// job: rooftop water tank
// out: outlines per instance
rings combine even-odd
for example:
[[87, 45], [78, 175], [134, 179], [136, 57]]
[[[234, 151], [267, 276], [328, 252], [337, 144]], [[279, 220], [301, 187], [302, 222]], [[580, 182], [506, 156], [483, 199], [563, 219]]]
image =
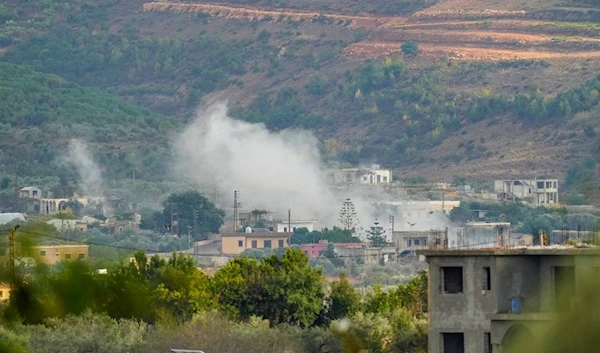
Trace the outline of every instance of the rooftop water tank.
[[252, 228], [248, 226], [248, 227], [245, 228], [245, 233], [252, 233]]

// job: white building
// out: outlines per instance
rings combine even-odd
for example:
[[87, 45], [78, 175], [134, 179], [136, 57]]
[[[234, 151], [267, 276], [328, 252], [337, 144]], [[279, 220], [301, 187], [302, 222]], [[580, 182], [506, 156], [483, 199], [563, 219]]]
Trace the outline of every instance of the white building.
[[431, 217], [434, 213], [449, 213], [454, 208], [460, 206], [460, 201], [437, 201], [439, 200], [431, 201], [402, 200], [404, 201], [393, 201], [383, 202], [381, 203], [398, 207], [398, 211], [397, 215], [404, 220], [411, 221], [425, 220]]
[[369, 168], [348, 168], [336, 170], [332, 170], [328, 172], [328, 178], [331, 183], [336, 184], [390, 184], [392, 180], [392, 171], [388, 169], [381, 169], [379, 165], [373, 165]]
[[[279, 233], [293, 232], [297, 229], [303, 228], [307, 228], [309, 232], [314, 231], [317, 221], [313, 221], [309, 220], [305, 221], [301, 220], [292, 220], [288, 223], [287, 221], [276, 221], [269, 225], [268, 229], [274, 232]], [[291, 230], [289, 229], [291, 226]]]
[[515, 201], [522, 200], [533, 205], [540, 206], [548, 204], [554, 204], [558, 203], [558, 179], [522, 179], [518, 180], [494, 180], [494, 191], [498, 194], [498, 198], [501, 199]]

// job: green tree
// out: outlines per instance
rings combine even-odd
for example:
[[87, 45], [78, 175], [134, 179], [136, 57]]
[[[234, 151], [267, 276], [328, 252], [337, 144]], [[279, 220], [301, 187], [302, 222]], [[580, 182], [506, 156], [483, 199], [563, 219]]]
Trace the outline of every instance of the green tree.
[[449, 215], [450, 219], [454, 222], [461, 223], [465, 223], [468, 221], [473, 219], [473, 212], [468, 206], [461, 203], [460, 207], [456, 207], [451, 210]]
[[199, 191], [189, 191], [185, 192], [171, 194], [163, 203], [163, 209], [162, 214], [158, 215], [163, 225], [171, 224], [171, 216], [172, 212], [177, 214], [177, 228], [178, 234], [185, 234], [189, 226], [194, 228], [194, 212], [197, 212], [196, 223], [198, 228], [193, 231], [195, 239], [205, 238], [208, 233], [218, 233], [219, 229], [222, 224], [225, 215], [224, 211], [217, 208], [205, 197]]
[[354, 235], [361, 230], [360, 226], [360, 222], [354, 205], [350, 198], [347, 198], [343, 203], [339, 216], [339, 221], [342, 225], [344, 230], [351, 231]]
[[322, 252], [322, 256], [327, 257], [325, 258], [333, 259], [337, 257], [337, 253], [335, 252], [335, 248], [333, 243], [327, 243], [325, 250]]
[[331, 287], [331, 293], [329, 299], [329, 306], [326, 315], [329, 320], [336, 320], [341, 318], [353, 316], [360, 308], [360, 296], [349, 283], [346, 274], [342, 272], [339, 277], [339, 281], [333, 283]]
[[415, 56], [418, 54], [419, 50], [417, 42], [413, 41], [414, 40], [410, 40], [401, 45], [401, 49], [402, 53], [407, 56]]
[[311, 326], [318, 318], [322, 310], [324, 295], [322, 283], [323, 279], [321, 271], [310, 266], [307, 257], [301, 250], [289, 248], [281, 258], [274, 256], [263, 258], [259, 265], [257, 259], [250, 259], [246, 257], [238, 258], [230, 262], [222, 269], [218, 271], [214, 278], [214, 288], [220, 308], [231, 317], [246, 320], [253, 316], [259, 316], [268, 320], [273, 325], [287, 323], [304, 327]]
[[367, 231], [367, 237], [368, 239], [374, 247], [385, 247], [388, 243], [386, 233], [383, 227], [379, 223], [376, 218], [373, 226], [370, 227], [370, 230]]

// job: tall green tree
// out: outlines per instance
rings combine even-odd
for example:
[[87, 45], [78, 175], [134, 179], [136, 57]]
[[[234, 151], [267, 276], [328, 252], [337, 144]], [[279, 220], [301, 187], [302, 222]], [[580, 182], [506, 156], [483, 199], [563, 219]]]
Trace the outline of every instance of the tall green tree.
[[352, 232], [352, 234], [356, 234], [361, 231], [360, 222], [354, 204], [350, 198], [347, 198], [343, 203], [342, 207], [339, 214], [339, 221], [342, 225], [344, 230]]
[[367, 231], [367, 237], [371, 243], [375, 247], [385, 247], [388, 243], [384, 228], [382, 227], [376, 219], [373, 226], [370, 227], [370, 230]]
[[[188, 233], [188, 226], [193, 228], [192, 233], [195, 239], [204, 239], [208, 233], [218, 233], [220, 227], [223, 223], [225, 212], [217, 208], [203, 195], [197, 191], [189, 191], [185, 192], [171, 194], [163, 203], [163, 212], [155, 216], [161, 221], [158, 224], [174, 226], [171, 221], [172, 212], [177, 215], [177, 232], [179, 235]], [[196, 220], [197, 229], [193, 229], [195, 216]], [[197, 216], [194, 215], [197, 211]]]

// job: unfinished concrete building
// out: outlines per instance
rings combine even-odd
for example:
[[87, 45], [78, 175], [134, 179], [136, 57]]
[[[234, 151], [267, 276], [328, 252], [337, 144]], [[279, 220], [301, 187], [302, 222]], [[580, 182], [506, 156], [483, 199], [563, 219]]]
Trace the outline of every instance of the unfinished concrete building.
[[600, 250], [567, 248], [523, 248], [518, 249], [456, 250], [421, 250], [416, 253], [426, 256], [429, 267], [429, 353], [499, 353], [509, 351], [516, 341], [516, 337], [525, 337], [532, 342], [544, 339], [544, 330], [547, 324], [556, 317], [556, 313], [567, 311], [577, 303], [577, 294], [585, 283], [585, 272], [597, 279], [600, 262]]

